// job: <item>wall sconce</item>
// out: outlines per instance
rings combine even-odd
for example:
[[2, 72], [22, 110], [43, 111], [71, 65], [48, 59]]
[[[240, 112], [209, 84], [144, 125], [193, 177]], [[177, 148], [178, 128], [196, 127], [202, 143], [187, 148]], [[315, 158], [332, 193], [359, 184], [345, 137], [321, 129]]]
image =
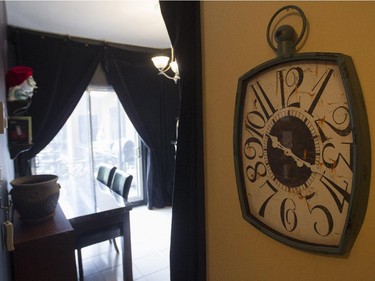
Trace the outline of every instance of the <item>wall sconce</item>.
[[[174, 57], [174, 51], [172, 47], [171, 48], [171, 60], [169, 57], [165, 56], [156, 56], [151, 59], [155, 66], [159, 71], [158, 75], [163, 75], [169, 79], [174, 80], [177, 85], [177, 82], [180, 78], [179, 74], [179, 70], [177, 62]], [[174, 72], [174, 76], [169, 76], [166, 72], [170, 69]]]

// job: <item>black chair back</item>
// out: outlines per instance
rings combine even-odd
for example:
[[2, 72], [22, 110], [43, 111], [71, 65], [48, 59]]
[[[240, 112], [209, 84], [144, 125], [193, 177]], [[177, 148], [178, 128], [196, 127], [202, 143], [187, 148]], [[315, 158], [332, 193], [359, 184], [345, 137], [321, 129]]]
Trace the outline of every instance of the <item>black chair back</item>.
[[121, 170], [117, 169], [115, 172], [111, 186], [111, 189], [123, 197], [127, 200], [133, 177], [133, 176]]
[[114, 174], [116, 170], [116, 167], [113, 166], [108, 164], [100, 164], [98, 170], [97, 176], [97, 180], [98, 180], [109, 187], [111, 186]]

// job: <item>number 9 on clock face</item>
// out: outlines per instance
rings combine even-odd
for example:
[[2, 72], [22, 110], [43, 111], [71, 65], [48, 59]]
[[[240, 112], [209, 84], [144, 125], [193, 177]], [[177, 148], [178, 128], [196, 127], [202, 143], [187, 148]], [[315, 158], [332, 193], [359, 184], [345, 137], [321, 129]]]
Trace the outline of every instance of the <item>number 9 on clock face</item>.
[[[339, 55], [316, 56], [309, 54], [300, 54], [291, 59], [275, 59], [252, 70], [240, 78], [237, 95], [234, 139], [236, 172], [241, 205], [245, 219], [267, 234], [280, 241], [303, 249], [331, 253], [344, 253], [356, 234], [349, 229], [354, 210], [351, 205], [358, 205], [357, 200], [364, 200], [355, 189], [364, 187], [358, 187], [357, 176], [360, 166], [369, 165], [369, 160], [359, 159], [361, 150], [369, 144], [369, 140], [362, 137], [362, 143], [358, 143], [355, 128], [361, 128], [366, 131], [367, 119], [365, 109], [358, 109], [362, 103], [354, 100], [351, 92], [352, 86], [347, 79], [348, 62]], [[355, 69], [351, 63], [349, 70]]]

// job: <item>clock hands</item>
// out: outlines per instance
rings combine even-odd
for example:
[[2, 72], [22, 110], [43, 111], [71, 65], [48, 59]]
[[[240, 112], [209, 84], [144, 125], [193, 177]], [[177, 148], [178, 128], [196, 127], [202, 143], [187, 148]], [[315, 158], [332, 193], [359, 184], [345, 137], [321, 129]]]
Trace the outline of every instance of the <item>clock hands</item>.
[[295, 161], [297, 166], [300, 167], [306, 166], [308, 168], [313, 172], [320, 174], [321, 174], [314, 164], [313, 165], [308, 162], [303, 160], [294, 154], [291, 149], [286, 147], [282, 145], [276, 136], [273, 136], [267, 133], [271, 141], [272, 145], [272, 147], [277, 148], [283, 151], [284, 151], [285, 155], [290, 157]]

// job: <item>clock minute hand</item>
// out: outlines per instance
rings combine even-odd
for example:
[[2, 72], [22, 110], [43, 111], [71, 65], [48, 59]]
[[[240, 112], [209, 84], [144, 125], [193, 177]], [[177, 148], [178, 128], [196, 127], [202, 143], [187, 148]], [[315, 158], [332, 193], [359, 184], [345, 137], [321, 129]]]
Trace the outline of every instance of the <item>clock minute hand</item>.
[[273, 136], [269, 134], [266, 134], [270, 137], [272, 144], [272, 145], [274, 148], [278, 148], [284, 151], [285, 155], [293, 158], [293, 159], [296, 163], [298, 167], [303, 167], [301, 166], [305, 165], [310, 168], [311, 168], [311, 164], [302, 160], [293, 153], [290, 148], [288, 148], [282, 145], [276, 136]]
[[[304, 165], [312, 171], [310, 172], [314, 172], [318, 174], [322, 175], [322, 174], [319, 170], [314, 164], [310, 164], [309, 162], [303, 160], [294, 154], [292, 152], [289, 148], [286, 148], [285, 153], [288, 156], [291, 156], [296, 163], [298, 167], [302, 167]], [[290, 155], [289, 154], [290, 152]]]
[[272, 144], [272, 147], [280, 149], [284, 151], [285, 155], [293, 158], [293, 159], [296, 163], [298, 167], [302, 167], [304, 165], [310, 169], [313, 172], [319, 173], [318, 169], [313, 165], [310, 164], [310, 163], [303, 160], [298, 157], [293, 153], [291, 149], [286, 147], [282, 145], [276, 136], [273, 136], [269, 134], [267, 134], [271, 140]]

